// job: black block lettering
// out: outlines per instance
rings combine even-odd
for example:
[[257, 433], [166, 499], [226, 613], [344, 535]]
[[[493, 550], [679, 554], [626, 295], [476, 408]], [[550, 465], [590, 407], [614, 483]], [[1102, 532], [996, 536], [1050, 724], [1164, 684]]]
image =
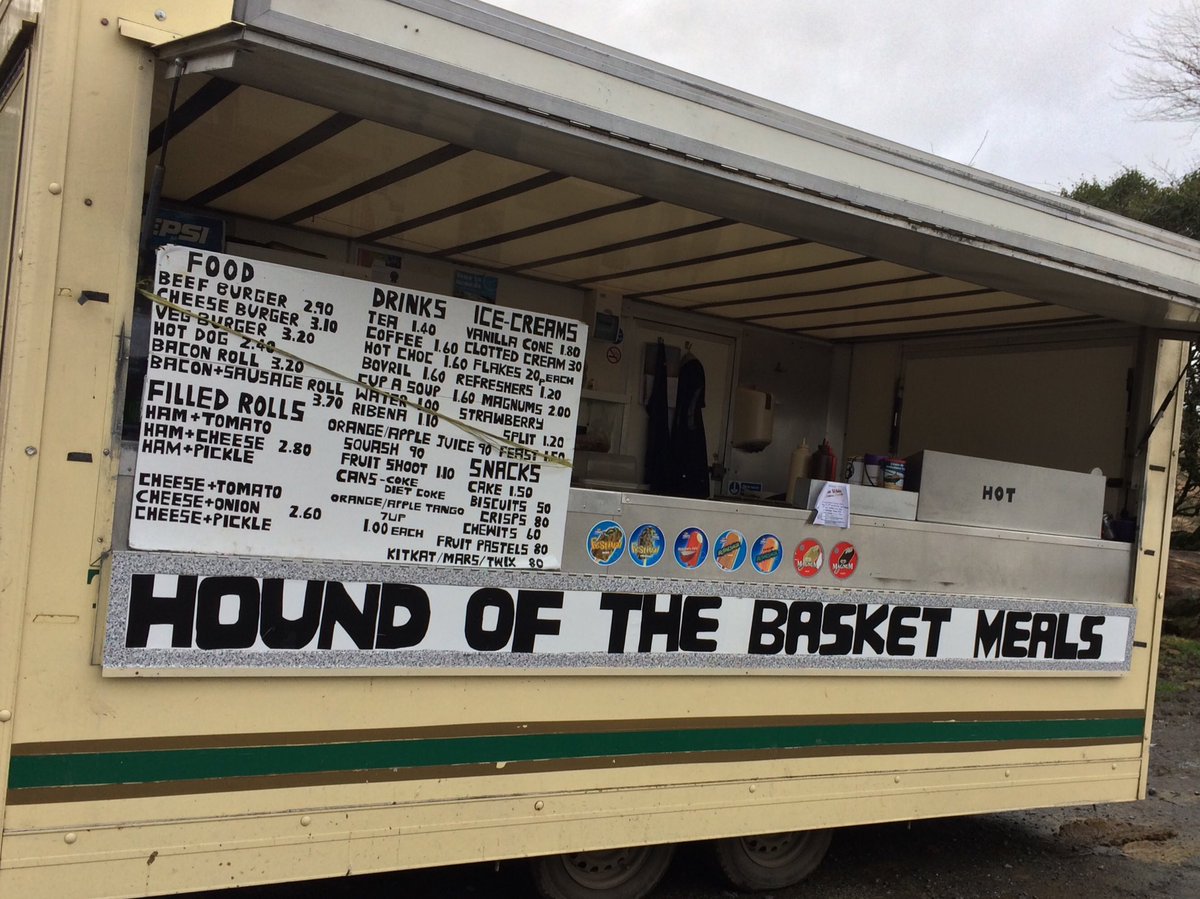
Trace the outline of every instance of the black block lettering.
[[[1028, 655], [1031, 658], [1054, 658], [1055, 641], [1057, 626], [1057, 615], [1046, 613], [1035, 613], [1033, 617]], [[1044, 648], [1044, 652], [1040, 652], [1039, 648]]]
[[271, 649], [300, 649], [308, 646], [316, 635], [320, 622], [322, 597], [325, 585], [323, 581], [307, 581], [300, 617], [296, 619], [285, 618], [283, 611], [283, 580], [276, 578], [264, 579], [262, 586], [260, 634], [264, 644]]
[[340, 626], [358, 649], [373, 649], [379, 613], [380, 584], [366, 584], [363, 608], [359, 608], [342, 583], [330, 580], [326, 584], [318, 644], [318, 648], [327, 650], [332, 648], [335, 627]]
[[910, 606], [897, 606], [892, 609], [889, 621], [886, 644], [886, 651], [889, 656], [915, 656], [915, 646], [903, 641], [914, 639], [918, 631], [915, 625], [906, 623], [906, 619], [917, 619], [922, 612], [918, 607]]
[[1078, 658], [1078, 644], [1068, 639], [1068, 628], [1070, 617], [1069, 613], [1060, 613], [1058, 616], [1056, 637], [1053, 658], [1058, 659], [1072, 660]]
[[[254, 577], [209, 577], [201, 580], [198, 590], [196, 624], [196, 647], [207, 650], [228, 649], [245, 649], [254, 645], [258, 632], [259, 620], [260, 584]], [[236, 601], [237, 613], [233, 622], [221, 623], [220, 614], [228, 596]]]
[[1010, 611], [1006, 614], [1002, 645], [1002, 658], [1027, 658], [1030, 654], [1030, 650], [1026, 644], [1030, 636], [1028, 625], [1032, 620], [1033, 616], [1031, 612], [1024, 612]]
[[191, 575], [178, 576], [174, 593], [165, 595], [155, 593], [156, 576], [151, 574], [133, 574], [131, 583], [128, 621], [124, 646], [131, 648], [143, 648], [147, 646], [150, 626], [164, 624], [172, 628], [171, 644], [172, 648], [191, 648], [192, 642], [198, 577]]
[[559, 635], [561, 627], [561, 619], [540, 618], [541, 611], [547, 609], [562, 609], [564, 601], [563, 593], [557, 591], [519, 590], [517, 596], [512, 652], [533, 653], [537, 635]]
[[718, 642], [714, 639], [702, 638], [699, 634], [716, 632], [719, 624], [716, 618], [702, 616], [703, 611], [720, 609], [722, 602], [721, 598], [713, 596], [688, 596], [684, 602], [682, 622], [679, 639], [679, 646], [681, 650], [689, 652], [715, 652]]
[[624, 654], [630, 613], [641, 608], [643, 597], [639, 594], [610, 593], [606, 592], [601, 594], [600, 608], [612, 613], [607, 651], [610, 654]]
[[1100, 659], [1103, 647], [1103, 634], [1097, 633], [1097, 629], [1105, 624], [1105, 616], [1084, 616], [1081, 623], [1081, 632], [1080, 636], [1081, 642], [1077, 658], [1082, 659]]
[[929, 631], [927, 639], [926, 652], [926, 658], [935, 658], [939, 656], [941, 627], [952, 618], [952, 610], [948, 608], [925, 608], [922, 612], [921, 619], [929, 624]]
[[785, 653], [794, 656], [798, 651], [798, 642], [801, 637], [806, 638], [805, 655], [819, 652], [821, 636], [821, 621], [823, 606], [820, 602], [796, 601], [789, 604], [786, 636]]
[[783, 649], [784, 641], [783, 625], [787, 618], [788, 608], [784, 602], [773, 600], [755, 600], [753, 608], [751, 625], [747, 652], [751, 654], [777, 654]]
[[975, 658], [981, 657], [981, 649], [983, 658], [998, 657], [1004, 629], [1004, 611], [998, 611], [993, 619], [989, 620], [986, 611], [980, 609], [977, 614], [977, 623], [973, 654]]
[[[407, 648], [419, 645], [427, 634], [431, 616], [430, 602], [427, 593], [419, 587], [405, 584], [383, 583], [381, 593], [379, 619], [375, 645], [377, 649], [390, 649]], [[398, 610], [405, 610], [408, 614], [407, 620], [397, 624], [396, 617]]]
[[862, 654], [865, 645], [869, 645], [876, 654], [882, 654], [885, 649], [885, 638], [877, 629], [888, 620], [890, 608], [885, 605], [880, 606], [872, 612], [868, 612], [867, 604], [857, 606], [855, 630], [852, 653], [856, 655]]
[[[469, 646], [475, 650], [492, 652], [504, 649], [508, 644], [512, 635], [515, 617], [514, 600], [508, 592], [495, 588], [484, 588], [474, 592], [468, 601], [466, 611], [464, 633]], [[485, 614], [488, 608], [495, 608], [497, 619], [494, 627], [489, 630], [485, 623]]]
[[660, 635], [666, 636], [666, 652], [678, 652], [682, 610], [682, 594], [670, 594], [668, 608], [660, 611], [657, 607], [658, 595], [649, 594], [643, 597], [638, 653], [653, 651], [653, 637]]
[[833, 639], [822, 643], [819, 650], [821, 655], [848, 655], [853, 647], [854, 626], [843, 619], [855, 616], [857, 607], [851, 604], [834, 603], [825, 606], [822, 623], [822, 631], [824, 635]]

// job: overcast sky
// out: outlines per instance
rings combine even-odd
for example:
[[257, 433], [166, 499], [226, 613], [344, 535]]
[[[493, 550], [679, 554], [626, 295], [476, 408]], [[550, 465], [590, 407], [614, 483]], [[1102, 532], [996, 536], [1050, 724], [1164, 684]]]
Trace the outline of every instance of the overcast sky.
[[[1200, 163], [1200, 140], [1192, 126], [1138, 121], [1135, 105], [1118, 97], [1118, 86], [1131, 61], [1122, 51], [1124, 33], [1145, 33], [1151, 8], [1145, 0], [601, 0], [489, 0], [495, 5], [786, 105], [1027, 184], [1055, 191], [1086, 177], [1104, 179], [1129, 166], [1157, 177], [1183, 174]], [[1154, 9], [1174, 9], [1181, 0], [1159, 0]]]

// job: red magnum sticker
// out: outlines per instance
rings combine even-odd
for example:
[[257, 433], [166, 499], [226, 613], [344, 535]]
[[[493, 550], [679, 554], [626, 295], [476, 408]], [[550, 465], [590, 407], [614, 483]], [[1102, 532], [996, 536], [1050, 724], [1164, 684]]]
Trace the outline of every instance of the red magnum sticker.
[[836, 578], [845, 579], [851, 576], [856, 569], [858, 562], [858, 556], [854, 545], [848, 542], [841, 542], [836, 545], [832, 551], [830, 563], [830, 570]]
[[797, 573], [803, 577], [808, 578], [812, 577], [818, 573], [823, 563], [823, 549], [820, 543], [813, 539], [807, 539], [798, 545], [794, 553], [794, 563]]

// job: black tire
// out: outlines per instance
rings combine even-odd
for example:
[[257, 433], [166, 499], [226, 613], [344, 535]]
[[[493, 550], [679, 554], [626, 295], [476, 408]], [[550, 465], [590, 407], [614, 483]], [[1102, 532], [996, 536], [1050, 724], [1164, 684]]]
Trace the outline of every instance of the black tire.
[[832, 832], [827, 830], [798, 831], [723, 839], [714, 842], [714, 854], [720, 870], [730, 885], [738, 890], [758, 890], [779, 889], [798, 883], [812, 873], [823, 859], [830, 845]]
[[642, 899], [659, 883], [668, 868], [673, 852], [673, 845], [657, 845], [564, 854], [531, 859], [531, 874], [538, 893], [545, 899]]

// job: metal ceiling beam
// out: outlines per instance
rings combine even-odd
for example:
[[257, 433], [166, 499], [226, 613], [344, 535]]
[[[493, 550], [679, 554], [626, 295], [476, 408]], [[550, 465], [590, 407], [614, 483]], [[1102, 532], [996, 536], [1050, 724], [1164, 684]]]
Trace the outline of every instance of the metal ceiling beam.
[[472, 151], [465, 147], [447, 144], [423, 155], [336, 193], [300, 208], [277, 219], [278, 224], [291, 224], [316, 216], [393, 185], [464, 155]]
[[806, 239], [789, 239], [756, 246], [685, 259], [613, 273], [608, 273], [596, 278], [579, 279], [565, 283], [569, 286], [579, 287], [604, 281], [614, 281], [619, 279], [713, 263], [775, 250], [804, 246], [812, 242]]
[[[794, 292], [787, 292], [755, 297], [748, 297], [690, 305], [689, 309], [695, 311], [710, 311], [714, 309], [755, 303], [810, 298], [860, 290], [899, 285], [943, 278], [940, 274], [922, 273], [916, 275], [862, 282], [855, 282], [851, 284]], [[771, 317], [769, 313], [761, 317]]]
[[811, 309], [792, 310], [785, 312], [766, 313], [742, 317], [728, 316], [740, 321], [760, 323], [766, 320], [800, 316], [855, 311], [874, 308], [883, 308], [901, 305], [994, 294], [998, 292], [988, 288], [976, 289], [888, 300]]
[[220, 181], [196, 193], [185, 201], [191, 205], [202, 206], [208, 205], [217, 199], [246, 185], [336, 136], [361, 121], [358, 117], [344, 113], [335, 113], [292, 139], [256, 159]]
[[172, 138], [204, 116], [235, 91], [240, 86], [236, 83], [213, 78], [199, 88], [175, 110], [171, 120], [171, 134], [167, 134], [165, 121], [153, 127], [149, 135], [147, 155], [152, 155], [160, 149], [164, 140]]
[[[709, 221], [597, 246], [552, 257], [548, 257], [507, 267], [501, 270], [505, 273], [515, 273], [523, 271], [534, 270], [624, 250], [641, 248], [658, 243], [729, 227], [738, 223], [728, 219], [714, 219]], [[693, 264], [693, 260], [674, 261], [670, 264], [677, 267]], [[583, 282], [570, 282], [575, 286], [580, 286]]]
[[878, 262], [881, 260], [868, 257], [855, 258], [793, 268], [785, 270], [762, 272], [751, 275], [720, 279], [704, 282], [688, 283], [660, 289], [628, 294], [629, 299], [644, 299], [655, 296], [683, 293], [716, 287], [737, 286], [785, 277], [795, 277]]
[[554, 172], [546, 172], [505, 187], [494, 190], [470, 199], [359, 236], [361, 242], [377, 242], [414, 229], [457, 215], [509, 199], [563, 180], [567, 177]]
[[632, 199], [575, 213], [537, 224], [484, 238], [438, 251], [429, 255], [436, 257], [445, 257], [468, 253], [481, 249], [548, 233], [600, 218], [640, 209], [656, 204], [658, 201], [645, 197], [637, 197]]

